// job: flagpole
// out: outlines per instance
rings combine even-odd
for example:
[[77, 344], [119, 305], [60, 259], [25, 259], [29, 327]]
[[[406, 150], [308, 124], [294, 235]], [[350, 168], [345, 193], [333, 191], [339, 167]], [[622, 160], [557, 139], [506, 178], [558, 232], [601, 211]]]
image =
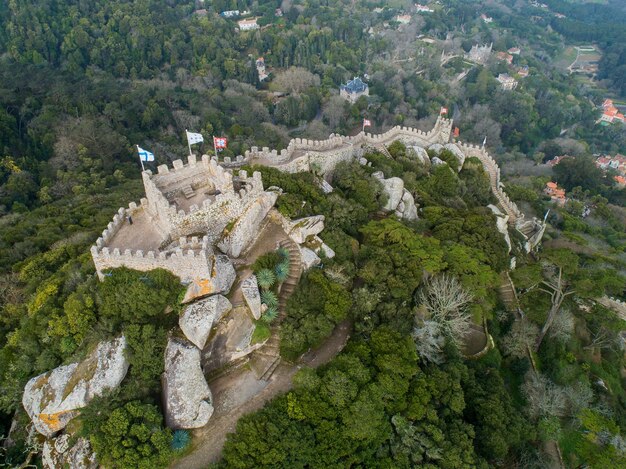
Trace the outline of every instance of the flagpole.
[[139, 149], [138, 145], [136, 145], [138, 153], [139, 158], [140, 156], [140, 161], [142, 168], [142, 172], [145, 171], [145, 166], [144, 168], [143, 160], [142, 160], [140, 155], [139, 154]]

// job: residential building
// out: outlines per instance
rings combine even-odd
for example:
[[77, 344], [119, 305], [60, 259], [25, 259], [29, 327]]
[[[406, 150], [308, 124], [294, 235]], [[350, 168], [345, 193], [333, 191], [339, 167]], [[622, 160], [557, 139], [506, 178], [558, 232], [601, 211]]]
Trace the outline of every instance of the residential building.
[[510, 54], [506, 52], [497, 52], [496, 54], [496, 58], [501, 61], [506, 61], [509, 65], [512, 64], [513, 60], [513, 55]]
[[546, 164], [552, 167], [553, 167], [560, 163], [563, 159], [572, 157], [568, 155], [560, 155], [562, 156], [557, 156], [547, 162]]
[[488, 24], [493, 22], [493, 18], [491, 17], [486, 16], [485, 14], [481, 14], [480, 18], [482, 19], [484, 23]]
[[515, 55], [520, 55], [521, 51], [522, 50], [518, 47], [513, 47], [508, 50], [509, 55], [510, 54]]
[[600, 118], [599, 122], [613, 123], [614, 121], [618, 121], [624, 123], [626, 120], [623, 113], [620, 113], [618, 109], [614, 105], [612, 99], [605, 99], [602, 105], [603, 113]]
[[250, 19], [246, 19], [238, 21], [238, 26], [240, 31], [247, 31], [259, 29], [259, 25], [257, 23], [257, 18], [248, 18]]
[[341, 85], [340, 90], [340, 96], [352, 103], [356, 102], [361, 96], [368, 96], [369, 92], [368, 85], [362, 81], [360, 77], [354, 77], [354, 79], [347, 82], [345, 85]]
[[497, 78], [497, 79], [500, 84], [502, 89], [505, 90], [513, 90], [517, 87], [518, 83], [517, 80], [516, 80], [507, 73], [501, 73]]
[[225, 18], [234, 18], [240, 16], [240, 11], [238, 10], [231, 10], [227, 11], [224, 11], [220, 13], [220, 17], [221, 16]]
[[524, 67], [519, 67], [517, 70], [519, 77], [524, 78], [528, 76], [529, 74], [529, 67], [527, 66], [522, 66]]
[[260, 82], [266, 79], [269, 75], [266, 70], [264, 59], [263, 57], [259, 57], [256, 61], [256, 67]]
[[543, 192], [547, 195], [550, 196], [551, 200], [559, 205], [564, 205], [567, 200], [566, 193], [564, 189], [558, 187], [557, 183], [553, 182], [547, 182]]
[[407, 14], [408, 15], [397, 15], [395, 19], [398, 23], [403, 24], [409, 24], [411, 20], [411, 16]]
[[426, 5], [417, 4], [415, 5], [417, 13], [431, 13], [435, 11]]
[[478, 64], [485, 64], [489, 60], [492, 51], [493, 43], [489, 45], [474, 45], [469, 52], [465, 54], [465, 58], [470, 61], [474, 62]]

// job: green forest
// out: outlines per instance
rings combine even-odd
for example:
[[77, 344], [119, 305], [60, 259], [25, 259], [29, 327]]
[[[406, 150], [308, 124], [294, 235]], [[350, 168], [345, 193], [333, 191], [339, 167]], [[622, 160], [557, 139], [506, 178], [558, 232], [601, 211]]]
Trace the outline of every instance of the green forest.
[[[198, 152], [212, 154], [211, 135], [230, 139], [220, 158], [241, 155], [254, 146], [283, 150], [292, 138], [326, 139], [330, 134], [356, 135], [367, 118], [374, 134], [398, 125], [430, 130], [442, 106], [447, 108], [462, 141], [485, 145], [500, 165], [506, 192], [530, 218], [546, 219], [549, 223], [538, 251], [527, 253], [513, 229], [511, 253], [487, 204], [497, 204], [480, 160], [469, 157], [462, 166], [449, 151], [438, 154], [445, 164], [427, 167], [401, 142], [392, 143], [385, 154], [370, 149], [364, 156], [371, 166], [342, 162], [328, 180], [335, 190], [325, 195], [315, 173], [286, 174], [264, 165], [245, 168], [261, 172], [265, 186], [283, 189], [275, 208], [290, 219], [322, 214], [325, 218], [324, 240], [337, 254], [303, 276], [287, 304], [287, 316], [281, 321], [280, 354], [286, 363], [298, 364], [305, 352], [322, 347], [339, 325], [350, 324], [350, 339], [342, 351], [326, 365], [298, 370], [291, 389], [238, 421], [214, 467], [341, 467], [544, 468], [558, 456], [566, 467], [615, 468], [626, 467], [625, 323], [604, 299], [626, 299], [626, 197], [613, 169], [600, 170], [593, 161], [600, 155], [626, 154], [626, 128], [623, 124], [597, 125], [606, 96], [621, 105], [626, 98], [626, 9], [616, 0], [607, 4], [545, 0], [547, 9], [523, 3], [450, 0], [430, 3], [433, 13], [416, 14], [412, 2], [325, 0], [118, 0], [85, 2], [76, 0], [0, 1], [0, 436], [0, 457], [8, 467], [40, 462], [41, 442], [29, 437], [29, 419], [20, 403], [26, 382], [35, 375], [86, 358], [99, 342], [124, 334], [128, 342], [130, 370], [119, 388], [90, 402], [68, 428], [73, 437], [86, 437], [104, 468], [165, 467], [198, 449], [194, 433], [165, 427], [160, 379], [168, 334], [177, 323], [184, 289], [177, 278], [163, 269], [142, 273], [123, 268], [99, 282], [89, 250], [118, 208], [144, 196], [135, 144], [154, 152], [158, 164], [169, 164], [187, 152], [185, 129], [205, 135]], [[410, 223], [383, 212], [384, 190], [372, 175], [376, 170], [401, 179], [419, 207], [419, 220]], [[594, 43], [602, 53], [594, 81], [568, 73], [556, 62], [567, 46]], [[484, 65], [470, 64], [461, 57], [475, 44], [493, 44], [494, 53], [520, 47], [511, 65], [492, 58]], [[351, 103], [339, 98], [339, 86], [356, 76], [367, 76], [369, 95]], [[468, 358], [469, 328], [485, 330], [494, 343], [480, 357]], [[237, 9], [258, 20], [258, 31], [238, 31], [236, 20], [218, 14]], [[550, 180], [566, 190], [568, 202], [556, 206], [542, 190]], [[510, 72], [520, 83], [514, 91], [502, 90], [496, 76]], [[518, 295], [513, 308], [501, 292], [508, 276]], [[270, 74], [261, 81], [255, 63], [262, 56]], [[274, 302], [276, 285], [269, 282], [264, 302]], [[563, 154], [571, 156], [552, 168], [545, 162]], [[413, 15], [408, 26], [395, 21], [403, 12]], [[458, 56], [442, 66], [442, 51]], [[256, 334], [267, 334], [272, 317]], [[458, 301], [443, 304], [446, 293]], [[517, 75], [526, 66], [530, 76]]]

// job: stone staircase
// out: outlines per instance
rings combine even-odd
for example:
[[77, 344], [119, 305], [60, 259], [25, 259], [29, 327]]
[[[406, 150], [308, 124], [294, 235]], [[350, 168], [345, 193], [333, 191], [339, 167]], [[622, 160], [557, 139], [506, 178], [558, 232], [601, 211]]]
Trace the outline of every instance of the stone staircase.
[[376, 148], [380, 153], [384, 154], [387, 158], [392, 159], [393, 159], [392, 155], [389, 152], [387, 148], [384, 144], [380, 144], [382, 145], [378, 145]]
[[182, 191], [186, 199], [188, 199], [192, 198], [195, 194], [195, 192], [190, 185], [186, 185], [182, 187]]
[[516, 314], [520, 314], [520, 307], [517, 295], [512, 281], [508, 273], [509, 272], [503, 272], [500, 277], [501, 279], [501, 283], [499, 287], [499, 293], [502, 300], [505, 306], [507, 311], [512, 312]]
[[282, 283], [279, 294], [278, 318], [272, 328], [271, 336], [263, 347], [253, 352], [250, 362], [250, 366], [259, 379], [266, 381], [270, 379], [272, 375], [281, 362], [280, 351], [280, 324], [286, 315], [286, 307], [287, 301], [295, 289], [300, 279], [302, 272], [302, 267], [299, 247], [290, 239], [288, 238], [283, 240], [279, 243], [279, 247], [289, 250], [289, 260], [290, 268], [288, 278]]
[[289, 250], [289, 262], [290, 268], [288, 277], [281, 286], [279, 294], [279, 303], [278, 310], [279, 314], [278, 319], [278, 323], [282, 322], [286, 315], [286, 305], [287, 301], [295, 289], [300, 279], [302, 272], [302, 264], [299, 247], [289, 238], [286, 238], [279, 243], [279, 247]]
[[533, 234], [534, 236], [535, 231], [535, 227], [533, 222], [532, 221], [528, 221], [518, 226], [518, 230], [528, 238], [532, 237]]

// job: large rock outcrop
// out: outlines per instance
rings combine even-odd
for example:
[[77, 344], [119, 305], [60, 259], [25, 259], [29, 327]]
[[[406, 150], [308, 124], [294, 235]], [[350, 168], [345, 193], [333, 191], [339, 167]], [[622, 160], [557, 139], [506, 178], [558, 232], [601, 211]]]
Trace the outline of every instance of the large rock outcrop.
[[252, 275], [242, 282], [241, 287], [242, 294], [245, 301], [253, 316], [256, 320], [260, 319], [262, 313], [261, 310], [261, 304], [260, 293], [256, 276]]
[[228, 226], [222, 240], [218, 243], [218, 247], [224, 252], [235, 258], [239, 257], [252, 242], [256, 239], [262, 222], [271, 208], [275, 204], [278, 194], [274, 192], [263, 192], [258, 196], [256, 200], [249, 205], [241, 216], [237, 220], [231, 228]]
[[404, 183], [402, 179], [397, 177], [386, 179], [381, 171], [377, 171], [371, 175], [380, 181], [388, 198], [386, 203], [383, 209], [387, 211], [394, 211], [397, 216], [409, 220], [415, 220], [418, 218], [417, 213], [417, 208], [413, 197], [404, 187]]
[[411, 147], [410, 147], [416, 154], [421, 163], [428, 167], [429, 165], [430, 167], [430, 159], [428, 154], [426, 150], [422, 147], [416, 145]]
[[494, 205], [490, 204], [488, 207], [496, 217], [496, 227], [498, 231], [502, 234], [508, 247], [508, 252], [511, 253], [511, 241], [510, 236], [508, 230], [508, 224], [509, 216], [502, 213], [499, 208]]
[[186, 337], [200, 349], [203, 349], [214, 325], [228, 312], [232, 309], [232, 305], [228, 299], [221, 295], [216, 295], [203, 299], [186, 306], [179, 319], [179, 325]]
[[162, 380], [166, 425], [171, 428], [180, 429], [198, 428], [206, 425], [214, 410], [212, 403], [212, 395], [201, 368], [200, 361], [200, 350], [192, 344], [183, 339], [170, 338], [165, 351], [165, 369]]
[[61, 468], [82, 469], [96, 469], [98, 466], [95, 455], [88, 440], [84, 438], [78, 438], [74, 444], [70, 447], [70, 435], [64, 434], [57, 438], [46, 440], [43, 445], [42, 454], [42, 461], [44, 469], [57, 469]]
[[285, 229], [291, 239], [297, 244], [303, 244], [308, 238], [316, 236], [323, 231], [325, 217], [322, 215], [317, 215], [290, 221], [288, 221], [288, 225]]
[[85, 407], [92, 398], [102, 395], [105, 391], [117, 387], [125, 377], [129, 364], [124, 354], [126, 343], [125, 336], [113, 340], [100, 343], [97, 347], [84, 361], [59, 367], [31, 379], [26, 385], [22, 400], [23, 406], [38, 432], [48, 437], [52, 436], [65, 427], [69, 421], [78, 415], [80, 408]]
[[466, 157], [464, 153], [457, 145], [452, 143], [447, 143], [449, 144], [444, 145], [444, 148], [450, 151], [457, 159], [459, 163], [458, 171], [459, 170], [460, 171], [463, 166]]

